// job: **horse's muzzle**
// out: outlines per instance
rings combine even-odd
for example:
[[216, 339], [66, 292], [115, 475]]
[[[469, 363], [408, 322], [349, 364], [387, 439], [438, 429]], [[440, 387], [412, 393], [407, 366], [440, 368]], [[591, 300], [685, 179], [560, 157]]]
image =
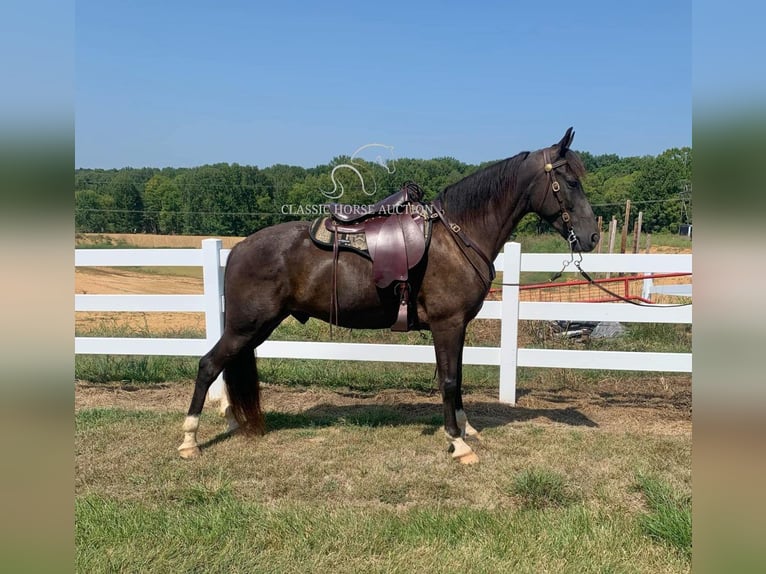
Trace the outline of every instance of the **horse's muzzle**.
[[578, 236], [575, 244], [574, 249], [580, 252], [589, 252], [594, 250], [600, 239], [600, 235], [597, 231], [589, 236]]

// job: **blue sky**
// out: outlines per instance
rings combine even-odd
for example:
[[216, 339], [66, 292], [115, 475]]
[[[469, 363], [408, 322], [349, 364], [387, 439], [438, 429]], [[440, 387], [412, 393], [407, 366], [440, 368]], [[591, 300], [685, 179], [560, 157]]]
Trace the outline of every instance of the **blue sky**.
[[76, 167], [189, 166], [220, 162], [266, 166], [278, 163], [313, 166], [372, 142], [394, 146], [394, 156], [425, 158], [450, 156], [472, 164], [555, 143], [570, 125], [576, 128], [575, 148], [598, 154], [655, 155], [669, 148], [691, 145], [692, 66], [691, 1], [651, 0], [639, 3], [592, 2], [520, 2], [388, 1], [379, 3], [202, 1], [112, 2], [81, 0], [76, 3]]

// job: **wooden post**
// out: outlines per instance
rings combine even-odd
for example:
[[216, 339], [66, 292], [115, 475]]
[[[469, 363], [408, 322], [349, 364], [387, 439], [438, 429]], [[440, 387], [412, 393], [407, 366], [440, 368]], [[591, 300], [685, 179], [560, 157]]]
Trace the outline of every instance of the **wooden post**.
[[650, 253], [651, 245], [651, 237], [652, 237], [651, 233], [647, 233], [645, 247], [645, 253]]
[[627, 244], [627, 235], [629, 222], [630, 212], [630, 200], [626, 200], [625, 216], [624, 221], [621, 237], [620, 253], [624, 254], [626, 252]]
[[639, 253], [639, 243], [642, 224], [642, 218], [643, 214], [642, 211], [639, 211], [637, 219], [634, 225], [634, 229], [633, 248], [632, 253]]
[[[609, 254], [613, 253], [614, 249], [615, 239], [616, 235], [617, 221], [615, 216], [613, 216], [610, 222], [609, 227], [609, 239], [608, 250]], [[611, 272], [606, 272], [606, 278], [609, 278], [611, 276]]]
[[596, 247], [596, 251], [597, 253], [601, 253], [602, 238], [603, 233], [602, 235], [603, 220], [602, 216], [598, 216], [597, 220], [597, 224], [599, 236], [599, 240]]

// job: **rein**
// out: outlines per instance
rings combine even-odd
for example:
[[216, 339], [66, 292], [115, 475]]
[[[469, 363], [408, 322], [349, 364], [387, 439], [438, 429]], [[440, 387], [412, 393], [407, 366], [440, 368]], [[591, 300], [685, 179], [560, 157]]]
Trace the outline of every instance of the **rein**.
[[[575, 259], [575, 252], [573, 248], [573, 242], [570, 242], [570, 260], [564, 261], [562, 269], [551, 277], [550, 281], [552, 282], [561, 277], [569, 265], [572, 264], [577, 268], [579, 274], [590, 284], [594, 286], [618, 300], [640, 307], [648, 307], [667, 308], [688, 306], [693, 303], [668, 304], [646, 303], [632, 300], [619, 294], [614, 292], [595, 281], [582, 267], [582, 254], [579, 250], [577, 253], [577, 259]], [[503, 282], [499, 285], [521, 287], [521, 283], [507, 283]]]
[[[433, 212], [437, 216], [451, 233], [450, 235], [479, 276], [488, 291], [496, 275], [494, 264], [470, 238], [465, 233], [459, 225], [448, 220], [444, 212], [444, 207], [440, 199], [436, 198], [432, 203], [433, 211], [431, 217], [434, 217]], [[489, 271], [488, 278], [484, 273], [476, 264], [469, 254], [469, 249], [471, 249], [480, 257], [487, 267]]]

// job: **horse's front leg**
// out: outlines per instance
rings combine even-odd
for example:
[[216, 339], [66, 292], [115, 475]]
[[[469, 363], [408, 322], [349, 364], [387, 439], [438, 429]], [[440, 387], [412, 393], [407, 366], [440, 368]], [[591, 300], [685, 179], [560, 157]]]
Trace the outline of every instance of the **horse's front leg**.
[[[462, 403], [460, 378], [462, 373], [462, 351], [465, 338], [465, 325], [455, 326], [432, 326], [440, 388], [443, 402], [445, 430], [452, 454], [452, 458], [464, 464], [472, 464], [478, 462], [478, 457], [464, 441], [464, 432], [467, 421], [462, 410]], [[460, 422], [457, 413], [459, 405], [462, 416]]]

